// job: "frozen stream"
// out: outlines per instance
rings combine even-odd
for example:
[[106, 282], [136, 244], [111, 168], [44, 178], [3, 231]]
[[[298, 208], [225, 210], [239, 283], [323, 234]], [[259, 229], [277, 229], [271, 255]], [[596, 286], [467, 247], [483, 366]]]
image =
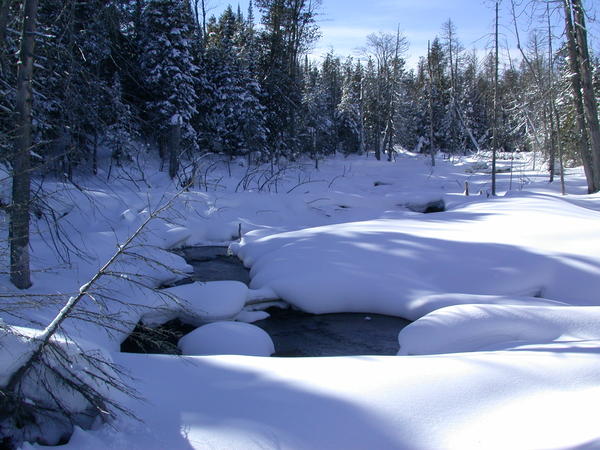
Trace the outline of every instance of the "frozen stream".
[[[374, 314], [346, 313], [315, 315], [289, 309], [269, 308], [272, 317], [253, 323], [266, 331], [273, 339], [276, 350], [275, 356], [331, 356], [354, 355], [395, 355], [398, 350], [397, 336], [399, 331], [410, 322], [401, 318]], [[194, 268], [193, 280], [200, 281], [234, 280], [249, 283], [249, 272], [235, 256], [227, 255], [227, 248], [219, 246], [187, 247], [180, 252]]]

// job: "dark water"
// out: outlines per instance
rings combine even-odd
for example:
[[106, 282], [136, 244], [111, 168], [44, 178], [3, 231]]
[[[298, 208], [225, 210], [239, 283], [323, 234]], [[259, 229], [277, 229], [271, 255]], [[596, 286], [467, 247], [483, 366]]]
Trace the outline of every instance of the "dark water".
[[[395, 355], [398, 350], [397, 336], [400, 330], [411, 322], [397, 317], [363, 313], [343, 313], [314, 315], [292, 309], [268, 308], [271, 317], [254, 323], [270, 335], [275, 345], [276, 352], [274, 356], [288, 357], [299, 356], [309, 357], [318, 356], [370, 355]], [[179, 252], [194, 269], [194, 274], [186, 281], [205, 281], [234, 280], [249, 283], [249, 272], [237, 257], [227, 254], [227, 248], [219, 246], [187, 247]], [[177, 321], [173, 321], [161, 327], [159, 334], [150, 332], [150, 336], [144, 340], [145, 335], [148, 331], [141, 328], [137, 330], [137, 337], [142, 339], [142, 345], [129, 341], [126, 346], [128, 351], [143, 352], [162, 352], [166, 349], [176, 347], [176, 342], [182, 335], [191, 331], [190, 326]], [[165, 345], [151, 343], [160, 340], [162, 334], [167, 341]]]
[[284, 310], [277, 308], [269, 308], [271, 317], [254, 323], [270, 335], [275, 345], [276, 352], [274, 356], [338, 356], [361, 355], [395, 355], [398, 350], [397, 336], [400, 330], [411, 322], [396, 317], [373, 314], [353, 313], [342, 313], [314, 315], [290, 309]]
[[227, 247], [221, 246], [202, 246], [200, 247], [188, 247], [177, 251], [194, 269], [194, 273], [188, 278], [183, 280], [179, 283], [198, 281], [217, 281], [230, 280], [239, 281], [248, 285], [250, 281], [249, 270], [245, 268], [240, 260], [235, 256], [228, 254]]

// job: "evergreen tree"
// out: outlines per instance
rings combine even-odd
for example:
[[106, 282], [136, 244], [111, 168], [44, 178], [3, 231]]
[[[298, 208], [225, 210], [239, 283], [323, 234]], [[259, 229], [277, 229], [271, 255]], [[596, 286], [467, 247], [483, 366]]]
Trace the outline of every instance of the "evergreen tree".
[[262, 13], [263, 30], [260, 36], [261, 53], [259, 67], [264, 93], [263, 103], [267, 110], [268, 143], [272, 161], [276, 161], [282, 155], [294, 157], [298, 154], [300, 145], [299, 113], [302, 102], [302, 78], [300, 68], [301, 57], [318, 35], [318, 29], [315, 24], [316, 8], [319, 2], [303, 0], [257, 0], [256, 4]]
[[362, 134], [362, 115], [361, 111], [362, 107], [362, 86], [363, 70], [359, 62], [355, 67], [350, 57], [344, 65], [343, 72], [342, 94], [339, 104], [337, 105], [335, 119], [336, 119], [337, 137], [341, 149], [344, 154], [357, 153], [361, 152]]
[[169, 162], [169, 175], [174, 178], [177, 173], [182, 150], [187, 151], [190, 156], [198, 149], [198, 135], [192, 124], [196, 113], [198, 73], [199, 69], [194, 58], [193, 46], [194, 40], [194, 23], [188, 0], [149, 0], [143, 12], [140, 64], [147, 96], [146, 104], [147, 118], [159, 147], [162, 159]]
[[225, 11], [218, 21], [211, 19], [208, 25], [209, 36], [204, 59], [207, 85], [203, 92], [201, 122], [203, 141], [212, 152], [223, 152], [231, 157], [245, 155], [250, 157], [251, 152], [260, 158], [266, 147], [266, 135], [264, 109], [260, 102], [262, 94], [260, 86], [256, 79], [254, 59], [256, 51], [252, 24], [247, 22], [239, 11], [235, 16], [230, 6]]
[[43, 156], [49, 169], [70, 178], [75, 167], [84, 163], [94, 166], [95, 154], [99, 139], [105, 129], [102, 111], [107, 101], [107, 95], [114, 66], [111, 62], [111, 42], [107, 14], [113, 6], [97, 0], [67, 3], [59, 0], [50, 0], [40, 4], [39, 19], [40, 32], [45, 38], [40, 40], [39, 53], [40, 69], [38, 74], [40, 98], [34, 106], [35, 127], [37, 138], [42, 143], [37, 153]]

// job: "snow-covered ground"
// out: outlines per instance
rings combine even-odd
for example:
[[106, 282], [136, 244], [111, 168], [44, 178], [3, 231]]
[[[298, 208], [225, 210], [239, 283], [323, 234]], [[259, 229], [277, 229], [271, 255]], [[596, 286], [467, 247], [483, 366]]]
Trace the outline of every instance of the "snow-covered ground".
[[[500, 161], [513, 171], [499, 174], [499, 197], [489, 198], [490, 180], [479, 157], [438, 159], [435, 168], [422, 156], [402, 152], [394, 163], [358, 157], [326, 159], [316, 171], [310, 163], [294, 163], [274, 175], [266, 168], [248, 168], [242, 163], [206, 163], [199, 188], [180, 194], [161, 218], [151, 222], [134, 251], [146, 259], [125, 257], [102, 284], [103, 292], [128, 303], [86, 301], [84, 307], [102, 314], [115, 313], [128, 324], [108, 333], [103, 327], [69, 318], [64, 325], [71, 339], [94, 345], [130, 372], [144, 401], [121, 399], [144, 423], [121, 416], [112, 425], [76, 431], [65, 448], [166, 449], [212, 448], [219, 449], [285, 448], [293, 449], [386, 448], [600, 448], [600, 297], [600, 195], [587, 195], [581, 169], [567, 170], [567, 197], [560, 196], [558, 182], [549, 184], [530, 154]], [[32, 241], [34, 274], [32, 292], [65, 294], [19, 317], [2, 317], [30, 335], [47, 323], [68, 296], [78, 290], [155, 208], [172, 198], [178, 187], [160, 173], [149, 177], [125, 176], [106, 182], [77, 179], [77, 185], [45, 182], [46, 188], [54, 193], [49, 201], [70, 243], [49, 235], [43, 221]], [[357, 312], [390, 314], [416, 321], [399, 332], [399, 357], [269, 358], [272, 351], [272, 341], [250, 324], [229, 321], [252, 322], [262, 301], [281, 299], [310, 313]], [[230, 247], [252, 271], [250, 288], [235, 282], [198, 283], [167, 289], [163, 295], [132, 283], [132, 279], [156, 287], [192, 270], [181, 258], [165, 250], [172, 247], [234, 241]], [[186, 356], [119, 354], [119, 345], [139, 319], [156, 325], [175, 317], [204, 326], [179, 342]], [[4, 335], [0, 356], [0, 379], [6, 379], [17, 349], [24, 349]], [[428, 202], [443, 200], [447, 211], [431, 214], [418, 213]], [[0, 290], [11, 290], [5, 274], [0, 277]], [[65, 251], [70, 245], [81, 249], [80, 254]], [[470, 196], [462, 194], [468, 181]]]

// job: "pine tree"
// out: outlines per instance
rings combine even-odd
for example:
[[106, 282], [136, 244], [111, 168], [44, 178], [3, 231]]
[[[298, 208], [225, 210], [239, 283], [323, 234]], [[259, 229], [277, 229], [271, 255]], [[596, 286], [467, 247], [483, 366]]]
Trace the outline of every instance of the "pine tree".
[[209, 20], [208, 29], [209, 35], [204, 59], [207, 84], [203, 92], [201, 122], [203, 140], [211, 151], [227, 153], [230, 157], [246, 155], [250, 158], [251, 153], [260, 158], [264, 152], [266, 135], [264, 109], [260, 102], [262, 94], [260, 86], [256, 79], [254, 58], [256, 54], [252, 24], [246, 21], [240, 11], [235, 15], [229, 6], [218, 20]]
[[317, 1], [297, 0], [257, 0], [256, 4], [262, 13], [263, 30], [260, 36], [261, 54], [259, 69], [264, 91], [263, 105], [267, 108], [268, 143], [271, 153], [271, 160], [275, 161], [281, 156], [295, 157], [299, 152], [300, 120], [299, 113], [302, 101], [302, 80], [300, 68], [301, 57], [318, 35], [318, 29], [315, 24]]
[[351, 58], [349, 58], [344, 65], [343, 72], [342, 95], [339, 104], [337, 105], [335, 118], [337, 131], [337, 138], [343, 154], [358, 153], [361, 151], [362, 122], [361, 113], [361, 94], [363, 73], [360, 63], [354, 66]]
[[[109, 147], [112, 151], [111, 158], [111, 168], [113, 160], [119, 168], [124, 161], [130, 160], [134, 157], [129, 151], [131, 144], [139, 138], [139, 131], [136, 118], [133, 113], [131, 106], [124, 101], [123, 94], [122, 85], [119, 74], [115, 73], [114, 80], [109, 92], [110, 104], [110, 119], [106, 132], [106, 140]], [[108, 177], [111, 176], [109, 171]]]
[[182, 151], [187, 151], [190, 156], [198, 149], [198, 135], [192, 124], [196, 109], [197, 96], [196, 91], [198, 68], [193, 56], [194, 23], [188, 0], [149, 0], [143, 12], [140, 63], [147, 95], [147, 117], [154, 131], [153, 134], [158, 144], [163, 161], [169, 161], [169, 175], [173, 178], [177, 174]]
[[47, 168], [71, 179], [74, 168], [85, 163], [84, 167], [92, 166], [99, 137], [104, 131], [104, 123], [101, 110], [106, 106], [107, 94], [114, 69], [111, 63], [111, 47], [109, 25], [106, 15], [113, 6], [97, 0], [67, 3], [57, 0], [49, 0], [40, 4], [39, 18], [41, 35], [45, 37], [39, 41], [40, 68], [38, 72], [40, 100], [34, 104], [35, 128], [38, 140], [44, 143], [37, 153], [43, 156]]

